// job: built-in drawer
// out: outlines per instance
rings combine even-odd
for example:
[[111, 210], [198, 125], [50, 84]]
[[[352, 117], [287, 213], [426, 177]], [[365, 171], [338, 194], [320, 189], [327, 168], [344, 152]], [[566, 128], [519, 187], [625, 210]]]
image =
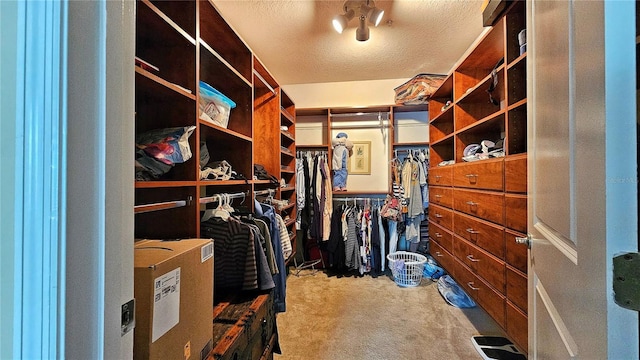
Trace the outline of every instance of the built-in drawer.
[[527, 233], [527, 195], [521, 195], [505, 194], [505, 226], [520, 232]]
[[522, 193], [527, 193], [527, 159], [526, 155], [520, 156], [519, 155], [506, 158], [504, 162], [505, 166], [505, 192]]
[[499, 159], [495, 160], [486, 160], [468, 163], [462, 163], [454, 165], [453, 178], [453, 185], [457, 187], [461, 187], [492, 190], [502, 191], [504, 187], [503, 183], [504, 175], [504, 163], [503, 159]]
[[510, 301], [520, 308], [524, 313], [527, 313], [527, 300], [527, 277], [523, 274], [516, 270], [508, 266], [507, 265], [506, 272], [506, 295], [509, 301]]
[[442, 226], [448, 229], [452, 229], [453, 225], [453, 211], [447, 208], [435, 205], [430, 204], [429, 211], [429, 224], [437, 224]]
[[506, 325], [507, 335], [523, 352], [528, 353], [528, 326], [527, 315], [520, 310], [507, 300], [506, 307]]
[[466, 293], [476, 300], [476, 301], [501, 327], [505, 328], [505, 310], [506, 300], [505, 296], [497, 292], [490, 286], [474, 274], [467, 268], [461, 265], [458, 268], [458, 275], [457, 280]]
[[429, 224], [429, 235], [431, 239], [437, 242], [441, 246], [451, 253], [453, 253], [453, 249], [452, 240], [453, 236], [451, 232], [440, 226], [435, 224]]
[[433, 241], [429, 244], [430, 248], [429, 252], [431, 255], [442, 268], [448, 273], [455, 277], [455, 271], [453, 263], [454, 262], [453, 255], [446, 250], [440, 245], [439, 245], [437, 241]]
[[522, 273], [527, 274], [527, 264], [528, 250], [526, 245], [520, 244], [515, 241], [516, 237], [526, 237], [526, 234], [519, 233], [506, 229], [505, 233], [505, 237], [506, 249], [505, 259], [508, 264], [521, 271]]
[[501, 293], [505, 294], [505, 263], [478, 248], [472, 244], [454, 235], [453, 245], [454, 249], [454, 255], [464, 264], [479, 276], [485, 280]]
[[454, 207], [453, 206], [453, 189], [445, 187], [438, 187], [434, 186], [429, 188], [429, 200], [430, 204], [434, 204], [439, 205], [450, 208]]
[[453, 171], [452, 166], [445, 166], [443, 167], [434, 167], [429, 169], [429, 173], [428, 182], [429, 185], [442, 186], [451, 186], [452, 184]]
[[499, 226], [489, 222], [467, 215], [458, 212], [454, 212], [454, 233], [483, 249], [504, 260], [505, 250], [505, 244], [504, 227]]
[[504, 193], [499, 193], [482, 191], [455, 189], [453, 195], [454, 203], [453, 208], [458, 211], [482, 218], [497, 224], [504, 225]]

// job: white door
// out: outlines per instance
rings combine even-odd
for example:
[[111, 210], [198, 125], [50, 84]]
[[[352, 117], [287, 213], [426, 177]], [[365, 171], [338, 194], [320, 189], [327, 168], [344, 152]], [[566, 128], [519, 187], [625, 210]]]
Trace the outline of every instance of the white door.
[[528, 1], [527, 36], [529, 134], [528, 144], [529, 162], [529, 231], [533, 239], [529, 260], [529, 359], [638, 359], [638, 312], [619, 307], [614, 301], [612, 286], [612, 257], [622, 252], [637, 251], [636, 101], [635, 78], [635, 3], [630, 1], [539, 1]]

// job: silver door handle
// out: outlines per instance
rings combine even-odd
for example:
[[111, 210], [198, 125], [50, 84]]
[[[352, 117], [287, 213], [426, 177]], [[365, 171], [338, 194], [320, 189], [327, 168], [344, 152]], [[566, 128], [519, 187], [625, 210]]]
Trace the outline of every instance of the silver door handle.
[[526, 237], [516, 237], [515, 240], [516, 243], [526, 245], [529, 249], [531, 248], [532, 240], [532, 235], [528, 233]]
[[471, 282], [468, 282], [467, 284], [469, 288], [470, 288], [475, 291], [481, 290], [479, 289], [481, 288], [477, 288], [472, 285], [475, 283]]
[[474, 262], [478, 262], [480, 261], [479, 259], [475, 259], [473, 256], [473, 255], [472, 256], [471, 254], [466, 256], [470, 261]]

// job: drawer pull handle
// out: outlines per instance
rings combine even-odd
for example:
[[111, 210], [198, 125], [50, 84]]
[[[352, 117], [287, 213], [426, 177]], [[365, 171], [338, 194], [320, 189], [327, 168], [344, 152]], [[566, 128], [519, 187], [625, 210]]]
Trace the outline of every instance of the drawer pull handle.
[[443, 255], [438, 251], [436, 251], [436, 256], [439, 257], [443, 257]]
[[467, 284], [469, 288], [470, 288], [475, 291], [481, 290], [479, 289], [481, 288], [477, 288], [472, 285], [475, 283], [471, 282], [468, 282]]
[[473, 255], [469, 254], [471, 255], [467, 255], [467, 257], [470, 261], [474, 262], [478, 262], [481, 260], [473, 258]]
[[470, 205], [472, 207], [477, 207], [478, 203], [471, 201], [467, 201], [466, 204]]
[[465, 176], [467, 177], [469, 184], [477, 184], [478, 180], [478, 175], [476, 174], [466, 174]]
[[435, 217], [439, 219], [444, 217], [443, 216], [443, 215], [437, 213], [436, 212]]
[[437, 232], [434, 234], [436, 238], [442, 238], [442, 235], [439, 233]]
[[471, 234], [477, 234], [480, 232], [478, 231], [477, 231], [472, 228], [467, 228], [466, 231]]
[[442, 177], [443, 176], [436, 175], [435, 178], [438, 183], [439, 181]]
[[442, 198], [442, 195], [435, 195], [435, 198], [439, 199]]

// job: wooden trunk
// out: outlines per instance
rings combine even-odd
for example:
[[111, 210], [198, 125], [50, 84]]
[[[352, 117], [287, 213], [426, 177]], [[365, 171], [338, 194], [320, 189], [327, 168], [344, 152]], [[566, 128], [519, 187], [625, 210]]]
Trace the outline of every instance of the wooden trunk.
[[246, 360], [273, 359], [273, 353], [275, 348], [279, 347], [278, 342], [272, 296], [268, 294], [243, 294], [220, 302], [214, 307], [213, 336], [214, 347], [210, 359], [219, 360], [225, 359], [236, 360]]

